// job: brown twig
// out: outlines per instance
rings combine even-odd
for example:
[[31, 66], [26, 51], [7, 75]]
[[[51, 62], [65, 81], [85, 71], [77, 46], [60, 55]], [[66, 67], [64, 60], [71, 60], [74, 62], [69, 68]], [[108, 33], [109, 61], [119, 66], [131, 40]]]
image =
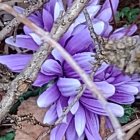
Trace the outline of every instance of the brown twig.
[[[135, 120], [123, 126], [122, 127], [123, 131], [125, 132], [129, 130], [138, 125], [140, 125], [140, 119], [136, 119], [138, 120]], [[105, 139], [110, 140], [111, 140], [115, 139], [116, 135], [114, 132], [113, 134], [112, 134]]]
[[[19, 25], [20, 24], [20, 20], [19, 22], [15, 17], [9, 24], [0, 31], [0, 41], [1, 41], [10, 33], [11, 33], [14, 28], [15, 27]], [[25, 16], [28, 16], [35, 11], [39, 9], [42, 5], [48, 1], [49, 0], [38, 0], [36, 4], [35, 5], [31, 5], [26, 9], [25, 10], [23, 13]]]
[[129, 131], [127, 133], [124, 138], [124, 140], [130, 140], [133, 135], [140, 129], [140, 124], [134, 127]]
[[92, 22], [90, 18], [90, 16], [86, 8], [84, 8], [83, 12], [85, 16], [86, 21], [90, 34], [90, 35], [92, 39], [92, 41], [95, 47], [97, 52], [98, 52], [99, 46], [100, 45], [97, 34], [95, 33]]

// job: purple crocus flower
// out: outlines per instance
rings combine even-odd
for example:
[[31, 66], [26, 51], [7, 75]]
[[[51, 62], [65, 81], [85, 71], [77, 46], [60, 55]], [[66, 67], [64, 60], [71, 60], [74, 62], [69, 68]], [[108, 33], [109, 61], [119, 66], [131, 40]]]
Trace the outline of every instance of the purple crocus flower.
[[[41, 107], [50, 107], [45, 116], [43, 121], [44, 123], [53, 124], [62, 114], [65, 107], [69, 105], [80, 90], [82, 83], [82, 81], [78, 75], [67, 63], [56, 49], [54, 49], [51, 54], [49, 59], [44, 62], [39, 73], [37, 78], [33, 85], [37, 86], [41, 86], [54, 78], [56, 82], [40, 95], [36, 103]], [[52, 140], [62, 140], [64, 134], [67, 140], [83, 140], [85, 136], [90, 140], [97, 139], [95, 140], [100, 140], [101, 138], [99, 134], [99, 121], [98, 116], [103, 115], [107, 116], [107, 114], [100, 104], [98, 100], [93, 97], [87, 88], [84, 93], [78, 102], [73, 106], [71, 110], [68, 114], [63, 120], [62, 124], [59, 125], [52, 130], [50, 138]], [[113, 66], [103, 63], [96, 73], [95, 72], [94, 81], [99, 90], [103, 93], [104, 97], [109, 101], [108, 105], [117, 117], [123, 116], [124, 112], [123, 108], [118, 104], [130, 104], [134, 102], [134, 95], [138, 93], [140, 84], [133, 78], [123, 74], [119, 69]], [[75, 22], [74, 22], [69, 29], [59, 41], [60, 44], [71, 54], [74, 59], [89, 75], [92, 71], [93, 65], [95, 61], [94, 54], [91, 50], [94, 46], [92, 43], [89, 32], [85, 23], [85, 19], [83, 13], [81, 13]], [[106, 37], [110, 36], [110, 38], [120, 38], [125, 35], [131, 35], [136, 31], [136, 27], [134, 24], [128, 31], [128, 28], [123, 27], [115, 31], [110, 35], [112, 31], [112, 26], [108, 24], [112, 17], [111, 10], [109, 0], [107, 0], [101, 8], [98, 4], [98, 0], [91, 0], [87, 8], [88, 11], [93, 22], [94, 29], [97, 34]], [[37, 12], [28, 18], [45, 30], [50, 31], [54, 22], [58, 16], [60, 11], [64, 9], [61, 0], [52, 0], [46, 4], [41, 12]], [[12, 36], [6, 39], [6, 43], [14, 46], [28, 49], [34, 51], [36, 51], [42, 42], [36, 34], [31, 31], [28, 27], [24, 26], [25, 35], [17, 35], [15, 43]], [[24, 69], [26, 65], [32, 57], [32, 55], [26, 54], [14, 54], [10, 55], [0, 56], [0, 62], [7, 65], [11, 70], [15, 72], [19, 72]], [[118, 4], [118, 0], [112, 1], [113, 8], [115, 13]], [[16, 7], [17, 12], [21, 12], [23, 9]], [[70, 0], [67, 2], [67, 6], [72, 5]]]

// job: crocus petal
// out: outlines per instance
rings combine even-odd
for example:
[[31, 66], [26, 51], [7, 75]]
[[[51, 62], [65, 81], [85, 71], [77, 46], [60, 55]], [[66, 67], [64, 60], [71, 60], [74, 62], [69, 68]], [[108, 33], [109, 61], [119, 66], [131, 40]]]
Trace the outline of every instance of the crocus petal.
[[97, 115], [93, 113], [91, 113], [91, 112], [87, 110], [85, 111], [86, 115], [86, 121], [87, 119], [86, 124], [86, 128], [93, 134], [94, 134], [94, 130], [95, 128], [98, 133], [99, 131], [99, 119]]
[[[100, 8], [100, 5], [89, 5], [88, 7], [87, 5], [87, 10], [89, 14], [90, 17], [94, 17], [96, 15]], [[84, 23], [86, 21], [83, 13], [81, 13], [75, 21], [74, 24], [76, 26], [79, 24]]]
[[103, 62], [101, 66], [100, 66], [95, 74], [95, 77], [98, 75], [102, 74], [109, 66], [109, 65]]
[[[93, 66], [92, 64], [95, 60], [95, 58], [93, 57], [95, 54], [91, 52], [83, 52], [85, 53], [80, 53], [73, 55], [74, 60], [75, 60], [82, 69], [88, 74], [90, 74], [92, 71]], [[79, 76], [71, 67], [66, 61], [64, 64], [64, 72], [67, 77], [78, 78], [79, 78]]]
[[100, 89], [103, 94], [105, 98], [107, 98], [111, 96], [115, 93], [115, 87], [111, 84], [110, 84], [105, 81], [101, 81], [103, 82], [95, 82], [96, 85], [99, 89], [99, 91]]
[[51, 76], [51, 77], [45, 75], [40, 72], [39, 73], [36, 79], [33, 84], [35, 86], [41, 87], [43, 85], [56, 78]]
[[[104, 21], [108, 21], [107, 22], [111, 20], [112, 19], [112, 15], [115, 14], [119, 3], [119, 0], [114, 0], [116, 1], [110, 0], [106, 0], [101, 9], [100, 12], [96, 18], [98, 18]], [[108, 14], [105, 14], [106, 13]]]
[[57, 115], [56, 108], [56, 104], [53, 104], [46, 113], [44, 117], [43, 123], [45, 124], [46, 123], [52, 125], [56, 120], [58, 116]]
[[[32, 14], [27, 18], [30, 20], [35, 24], [41, 28], [43, 28], [43, 24], [42, 17], [34, 14]], [[24, 25], [24, 29], [23, 27], [25, 34], [27, 34], [34, 32], [29, 28], [30, 27], [25, 26]]]
[[38, 46], [35, 42], [30, 36], [26, 35], [17, 35], [16, 38], [15, 42], [13, 36], [10, 37], [5, 40], [6, 43], [13, 46], [23, 48], [25, 48], [29, 50], [37, 50], [38, 48]]
[[54, 21], [57, 19], [60, 13], [60, 11], [64, 11], [64, 6], [63, 8], [62, 2], [63, 1], [59, 0], [55, 3], [54, 16]]
[[[111, 8], [107, 8], [102, 11], [100, 13], [97, 17], [99, 19], [107, 22], [111, 19], [112, 15], [112, 11]], [[108, 14], [105, 14], [106, 13]]]
[[122, 117], [124, 115], [124, 111], [123, 107], [117, 104], [113, 103], [109, 103], [109, 105], [108, 105], [111, 110], [114, 114], [114, 115], [118, 117]]
[[86, 125], [85, 132], [88, 139], [89, 140], [93, 140], [98, 139], [96, 140], [101, 140], [101, 137], [99, 133], [99, 120], [97, 115], [86, 110]]
[[[88, 29], [86, 29], [82, 30], [79, 34], [77, 34], [71, 38], [68, 42], [67, 46], [65, 48], [70, 54], [74, 54], [80, 52], [81, 52], [87, 49], [92, 42], [92, 39], [91, 41], [90, 35]], [[81, 39], [82, 37], [82, 41]]]
[[78, 136], [81, 137], [84, 131], [86, 122], [85, 112], [83, 108], [80, 106], [77, 111], [75, 115], [74, 122], [75, 120], [75, 128]]
[[58, 76], [62, 76], [63, 74], [62, 69], [59, 63], [56, 61], [52, 59], [47, 59], [49, 60], [46, 60], [43, 64], [41, 68], [41, 72], [46, 75], [49, 76], [57, 77]]
[[99, 133], [96, 132], [96, 128], [94, 134], [91, 134], [87, 128], [85, 130], [86, 138], [87, 136], [88, 140], [102, 140], [102, 139], [99, 134]]
[[28, 64], [32, 57], [32, 55], [25, 55], [19, 54], [15, 54], [13, 55], [8, 55], [0, 56], [0, 63], [7, 65], [13, 72], [21, 72], [26, 66]]
[[130, 85], [126, 84], [122, 84], [124, 85], [121, 85], [117, 87], [117, 91], [119, 91], [130, 94], [135, 95], [139, 92], [137, 87]]
[[[79, 107], [79, 101], [77, 101], [73, 106], [70, 111], [72, 111], [70, 112], [74, 115], [77, 111]], [[68, 103], [70, 106], [70, 103], [74, 100], [75, 96], [74, 98], [73, 96], [69, 98]]]
[[53, 49], [52, 53], [51, 53], [56, 60], [57, 60], [62, 64], [64, 60], [64, 59], [60, 53], [57, 49]]
[[72, 115], [70, 114], [68, 114], [68, 118], [67, 123], [64, 123], [59, 125], [53, 129], [52, 130], [50, 136], [50, 140], [62, 140], [62, 137], [63, 139], [65, 132], [66, 134], [66, 131], [68, 128], [72, 119]]
[[110, 39], [119, 39], [123, 37], [124, 36], [129, 36], [133, 34], [133, 32], [134, 34], [137, 29], [137, 26], [135, 25], [130, 26], [132, 27], [125, 27], [117, 29], [110, 37]]
[[81, 137], [78, 137], [77, 132], [76, 134], [73, 118], [72, 121], [70, 123], [68, 128], [66, 132], [66, 139], [69, 140], [84, 140], [85, 136], [84, 132]]
[[134, 95], [128, 94], [129, 93], [119, 92], [118, 91], [111, 97], [107, 99], [114, 102], [115, 102], [119, 104], [132, 104], [134, 101], [135, 100]]
[[33, 33], [29, 33], [29, 34], [32, 38], [34, 41], [35, 42], [39, 45], [43, 44], [42, 43], [41, 39], [40, 38], [37, 34]]
[[53, 103], [59, 98], [60, 94], [60, 93], [55, 83], [54, 85], [50, 87], [40, 95], [37, 101], [38, 106], [41, 107], [47, 107], [51, 105]]
[[[63, 113], [64, 108], [67, 107], [68, 103], [67, 105], [67, 98], [63, 96], [61, 96], [57, 102], [57, 114], [59, 118]], [[68, 122], [67, 121], [67, 117], [66, 115], [62, 121], [64, 123]]]
[[57, 85], [62, 95], [66, 97], [71, 96], [78, 94], [79, 90], [81, 86], [81, 84], [77, 79], [67, 78], [59, 78], [58, 83], [57, 81]]
[[104, 30], [104, 31], [102, 35], [102, 36], [107, 38], [110, 34], [113, 29], [113, 27], [107, 23], [106, 24], [107, 27], [106, 28], [108, 29]]
[[[107, 114], [98, 100], [85, 97], [81, 97], [80, 100], [80, 104], [81, 102], [83, 106], [84, 106], [90, 111], [94, 113], [96, 113], [100, 115], [107, 115]], [[121, 117], [119, 116], [123, 116], [124, 112], [123, 107], [121, 107], [121, 106], [114, 103], [108, 103], [108, 106], [116, 116]]]
[[[106, 18], [109, 20], [104, 19], [103, 15], [102, 17], [101, 19], [100, 12], [102, 16], [102, 14], [103, 14], [104, 10], [110, 8], [111, 10], [111, 6], [112, 4], [113, 14], [115, 14], [119, 3], [119, 0], [114, 0], [116, 1], [111, 0], [110, 2], [110, 0], [106, 0], [102, 7], [98, 16], [97, 15], [97, 19], [99, 16], [101, 20], [102, 18], [107, 21], [109, 21], [111, 19], [112, 15], [112, 10], [111, 12], [106, 14], [106, 15], [111, 13], [111, 17], [110, 18]], [[111, 5], [110, 3], [111, 1]]]
[[86, 29], [86, 25], [84, 24], [79, 24], [81, 25], [77, 25], [76, 28], [75, 26], [72, 32], [72, 35], [76, 35], [79, 34], [82, 30]]
[[[101, 82], [95, 82], [96, 86], [97, 86], [98, 90], [100, 90], [104, 97], [107, 98], [115, 94], [115, 87], [111, 84], [107, 83], [109, 82], [103, 81]], [[91, 93], [87, 96], [91, 97], [92, 98], [91, 92], [90, 92], [87, 88], [85, 92], [87, 93]], [[86, 94], [85, 95], [86, 97]], [[89, 96], [89, 95], [90, 95], [91, 96]]]
[[42, 16], [44, 25], [44, 29], [48, 31], [50, 31], [52, 27], [53, 23], [53, 17], [52, 16], [47, 10], [43, 9], [43, 15]]
[[66, 139], [69, 140], [77, 140], [78, 138], [76, 131], [75, 132], [74, 120], [72, 119], [66, 132]]
[[99, 2], [99, 0], [90, 0], [88, 4], [91, 5], [97, 5]]
[[101, 21], [96, 21], [98, 22], [93, 22], [93, 27], [96, 34], [100, 35], [104, 32], [105, 28], [105, 22]]

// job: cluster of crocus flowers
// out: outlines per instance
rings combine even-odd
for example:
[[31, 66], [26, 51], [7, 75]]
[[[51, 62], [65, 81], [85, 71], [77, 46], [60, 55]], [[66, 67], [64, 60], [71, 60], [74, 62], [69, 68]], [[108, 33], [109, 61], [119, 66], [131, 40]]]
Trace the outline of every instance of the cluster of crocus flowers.
[[[64, 108], [68, 106], [79, 92], [81, 87], [83, 83], [81, 79], [78, 75], [63, 58], [59, 52], [55, 48], [51, 53], [49, 57], [43, 64], [36, 80], [33, 85], [37, 86], [41, 86], [47, 83], [51, 80], [55, 80], [55, 83], [40, 95], [37, 101], [38, 106], [41, 107], [49, 108], [44, 117], [43, 122], [52, 125], [62, 114]], [[63, 119], [62, 123], [55, 127], [51, 132], [50, 139], [53, 140], [62, 140], [63, 136], [65, 136], [67, 140], [84, 140], [85, 136], [89, 140], [101, 140], [101, 137], [99, 133], [99, 119], [100, 115], [106, 116], [108, 115], [98, 100], [91, 95], [90, 91], [87, 88], [79, 100], [71, 109], [67, 116]], [[121, 104], [130, 104], [134, 102], [134, 96], [139, 92], [139, 88], [140, 84], [133, 78], [125, 74], [117, 68], [115, 66], [103, 63], [96, 72], [94, 76], [94, 82], [103, 95], [108, 101], [108, 105], [114, 114], [118, 117], [124, 116], [124, 111]], [[90, 36], [86, 23], [85, 18], [82, 12], [75, 21], [70, 27], [68, 31], [60, 38], [59, 43], [71, 54], [74, 59], [78, 64], [87, 74], [91, 74], [94, 66], [95, 60], [95, 52], [93, 52], [94, 45]], [[112, 12], [109, 0], [106, 0], [102, 7], [98, 3], [100, 2], [97, 0], [91, 0], [87, 6], [88, 11], [92, 20], [94, 29], [97, 34], [106, 37], [110, 36], [110, 38], [120, 38], [126, 35], [132, 35], [136, 30], [136, 26], [134, 25], [129, 28], [123, 27], [112, 32], [112, 26], [108, 24], [112, 17]], [[59, 15], [60, 11], [64, 9], [61, 0], [52, 0], [45, 5], [42, 11], [38, 11], [30, 16], [29, 19], [35, 23], [40, 27], [47, 31], [51, 31], [52, 25]], [[29, 27], [24, 26], [24, 35], [17, 35], [15, 43], [12, 36], [6, 39], [6, 43], [18, 47], [25, 48], [29, 50], [36, 51], [42, 42], [39, 37], [28, 28]], [[32, 54], [12, 54], [8, 55], [0, 56], [0, 62], [7, 65], [11, 70], [15, 72], [19, 72], [24, 69], [27, 64], [32, 57]], [[118, 5], [118, 0], [115, 1], [111, 0], [114, 13], [115, 13]], [[67, 0], [67, 7], [71, 6], [72, 2], [71, 0]], [[24, 9], [17, 7], [14, 8], [19, 12], [20, 12]]]

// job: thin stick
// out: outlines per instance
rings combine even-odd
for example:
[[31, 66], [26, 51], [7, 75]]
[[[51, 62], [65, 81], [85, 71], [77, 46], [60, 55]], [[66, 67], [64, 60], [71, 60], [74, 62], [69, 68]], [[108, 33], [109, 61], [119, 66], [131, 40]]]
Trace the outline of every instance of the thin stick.
[[[20, 20], [19, 22], [15, 17], [9, 24], [0, 31], [0, 41], [1, 41], [10, 33], [11, 33], [14, 28], [15, 27], [19, 25], [20, 24]], [[26, 9], [25, 10], [23, 13], [25, 16], [28, 16], [35, 11], [39, 9], [42, 5], [48, 1], [49, 0], [38, 0], [36, 4], [34, 5], [28, 5], [30, 6]]]
[[140, 129], [140, 124], [134, 127], [125, 135], [124, 140], [130, 140], [133, 135]]
[[[125, 132], [140, 124], [140, 119], [136, 119], [138, 120], [135, 120], [123, 126], [122, 127], [123, 131]], [[108, 139], [106, 140], [111, 140], [115, 139], [116, 135], [114, 132], [113, 134], [112, 134], [106, 138]]]

